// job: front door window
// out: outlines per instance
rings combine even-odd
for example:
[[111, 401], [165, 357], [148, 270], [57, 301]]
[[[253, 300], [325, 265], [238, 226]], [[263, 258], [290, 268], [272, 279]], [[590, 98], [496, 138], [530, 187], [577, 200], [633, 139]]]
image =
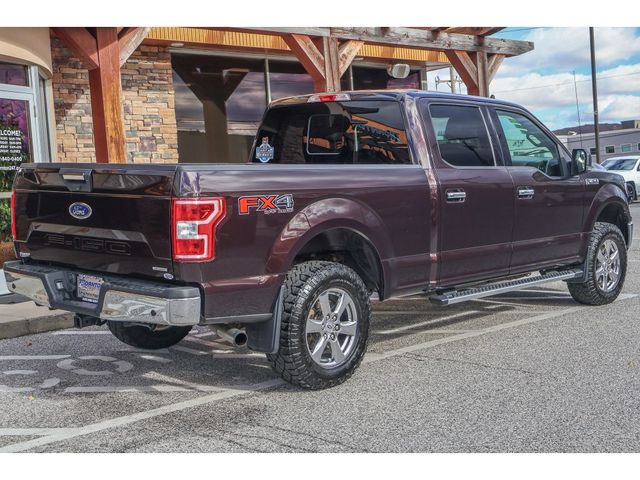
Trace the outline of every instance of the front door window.
[[529, 118], [519, 113], [498, 110], [497, 114], [504, 134], [513, 167], [533, 167], [543, 172], [550, 177], [562, 177], [563, 173], [558, 148], [555, 142], [550, 138]]

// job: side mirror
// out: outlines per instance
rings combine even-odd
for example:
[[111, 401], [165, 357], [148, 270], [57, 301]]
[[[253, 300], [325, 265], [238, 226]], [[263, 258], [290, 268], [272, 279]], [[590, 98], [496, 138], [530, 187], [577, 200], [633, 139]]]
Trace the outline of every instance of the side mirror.
[[588, 157], [587, 152], [583, 149], [573, 149], [572, 153], [571, 174], [574, 175], [578, 175], [585, 172], [587, 170], [588, 162]]

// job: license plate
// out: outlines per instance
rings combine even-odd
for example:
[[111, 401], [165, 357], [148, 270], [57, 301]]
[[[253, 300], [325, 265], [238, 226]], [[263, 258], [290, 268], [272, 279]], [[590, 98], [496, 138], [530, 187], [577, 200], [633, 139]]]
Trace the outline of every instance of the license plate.
[[98, 302], [101, 287], [103, 283], [103, 279], [94, 276], [79, 274], [77, 277], [77, 296], [82, 300], [86, 302], [94, 303]]

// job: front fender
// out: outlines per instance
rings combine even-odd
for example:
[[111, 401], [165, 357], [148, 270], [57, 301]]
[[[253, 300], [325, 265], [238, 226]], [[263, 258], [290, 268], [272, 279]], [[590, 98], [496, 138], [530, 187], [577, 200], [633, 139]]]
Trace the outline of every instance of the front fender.
[[295, 215], [291, 219], [279, 234], [271, 250], [267, 263], [267, 272], [274, 273], [284, 273], [290, 269], [296, 256], [305, 245], [318, 234], [324, 231], [337, 228], [344, 228], [353, 230], [364, 236], [372, 245], [381, 260], [392, 257], [392, 245], [386, 228], [379, 216], [368, 207], [352, 199], [342, 198], [326, 198], [308, 205]]
[[631, 221], [631, 216], [626, 196], [626, 192], [622, 191], [619, 186], [609, 183], [602, 186], [594, 196], [587, 210], [583, 226], [583, 232], [590, 232], [592, 231], [596, 221], [604, 209], [610, 205], [615, 204], [621, 207], [624, 213], [626, 222]]

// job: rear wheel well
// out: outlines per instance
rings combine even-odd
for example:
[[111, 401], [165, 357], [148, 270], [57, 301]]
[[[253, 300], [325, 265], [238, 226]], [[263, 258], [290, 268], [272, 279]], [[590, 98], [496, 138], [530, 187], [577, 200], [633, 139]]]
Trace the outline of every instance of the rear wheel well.
[[629, 242], [628, 221], [623, 208], [619, 205], [615, 203], [611, 203], [604, 208], [599, 214], [595, 222], [606, 222], [617, 226], [624, 236], [627, 246]]
[[353, 269], [362, 279], [369, 290], [378, 292], [379, 298], [383, 299], [383, 275], [382, 266], [377, 251], [369, 241], [362, 234], [347, 228], [335, 228], [320, 233], [307, 242], [297, 254], [294, 260], [294, 264], [315, 260], [327, 260], [343, 264]]

